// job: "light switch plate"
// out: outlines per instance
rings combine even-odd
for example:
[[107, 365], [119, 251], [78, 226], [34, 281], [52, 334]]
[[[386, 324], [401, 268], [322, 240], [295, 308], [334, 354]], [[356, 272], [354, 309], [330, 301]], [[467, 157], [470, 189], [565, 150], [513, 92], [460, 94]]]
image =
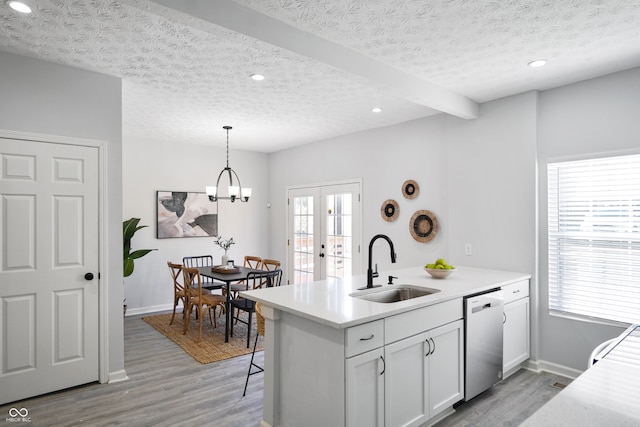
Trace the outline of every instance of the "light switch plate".
[[464, 249], [465, 255], [470, 256], [471, 256], [473, 252], [472, 249], [472, 244], [470, 243], [466, 243]]

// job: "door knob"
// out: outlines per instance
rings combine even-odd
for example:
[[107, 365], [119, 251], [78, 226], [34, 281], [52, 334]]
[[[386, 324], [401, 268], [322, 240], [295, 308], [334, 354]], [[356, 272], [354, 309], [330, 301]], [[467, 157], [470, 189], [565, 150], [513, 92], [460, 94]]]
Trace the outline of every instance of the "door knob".
[[320, 253], [319, 256], [322, 258], [324, 258], [325, 254], [324, 253]]
[[93, 280], [94, 276], [93, 273], [89, 273], [91, 272], [84, 274], [84, 278], [88, 281], [89, 281]]

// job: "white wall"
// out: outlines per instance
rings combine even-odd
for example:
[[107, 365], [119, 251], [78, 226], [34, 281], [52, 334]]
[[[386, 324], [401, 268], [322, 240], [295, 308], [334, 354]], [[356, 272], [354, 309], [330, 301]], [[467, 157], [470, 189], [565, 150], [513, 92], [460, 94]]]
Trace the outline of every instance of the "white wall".
[[116, 78], [7, 53], [0, 52], [0, 129], [58, 136], [66, 136], [107, 141], [107, 204], [106, 233], [109, 245], [107, 257], [109, 283], [103, 283], [108, 289], [108, 316], [109, 372], [114, 373], [124, 370], [124, 348], [122, 306], [122, 239], [121, 132], [121, 80]]
[[[134, 217], [142, 218], [140, 224], [149, 226], [137, 232], [132, 241], [132, 249], [158, 249], [141, 259], [136, 260], [134, 273], [125, 279], [125, 293], [128, 315], [171, 308], [173, 304], [173, 285], [166, 261], [181, 263], [184, 256], [211, 254], [218, 263], [224, 252], [214, 244], [214, 237], [156, 239], [156, 191], [175, 191], [204, 192], [205, 185], [214, 185], [220, 170], [226, 166], [226, 148], [215, 148], [181, 142], [172, 143], [124, 139], [123, 144], [123, 219]], [[266, 206], [269, 198], [267, 154], [230, 150], [230, 165], [238, 174], [243, 186], [253, 188], [253, 195], [248, 203], [224, 201], [218, 201], [218, 229], [223, 238], [233, 237], [236, 242], [229, 251], [229, 257], [241, 264], [245, 255], [271, 256], [269, 249], [269, 210]], [[220, 140], [224, 141], [224, 131], [220, 129]], [[226, 186], [228, 181], [225, 176], [220, 182]]]
[[[448, 257], [448, 241], [446, 236], [449, 231], [446, 197], [446, 177], [447, 157], [445, 123], [445, 115], [439, 115], [431, 118], [416, 120], [393, 126], [360, 132], [275, 153], [270, 156], [269, 171], [272, 200], [271, 217], [271, 250], [278, 259], [286, 260], [286, 190], [289, 186], [362, 178], [363, 182], [363, 225], [362, 267], [366, 271], [368, 242], [377, 233], [387, 234], [393, 241], [398, 257], [396, 267], [400, 268], [422, 264], [441, 256]], [[434, 240], [427, 244], [416, 242], [409, 233], [409, 221], [414, 212], [421, 209], [427, 209], [433, 212], [439, 221], [440, 231]], [[381, 204], [387, 199], [394, 199], [399, 203], [400, 212], [397, 220], [393, 222], [383, 220], [380, 213]], [[402, 196], [402, 183], [409, 179], [416, 180], [421, 189], [417, 198], [410, 200]], [[387, 250], [374, 251], [374, 262], [378, 262], [380, 272], [391, 266]]]
[[548, 302], [547, 231], [546, 212], [547, 208], [546, 169], [547, 162], [598, 156], [602, 154], [640, 153], [640, 68], [623, 72], [540, 93], [540, 102], [538, 154], [539, 160], [540, 215], [540, 320], [541, 359], [579, 370], [585, 370], [589, 353], [597, 344], [619, 334], [623, 329], [567, 319], [548, 315]]
[[[531, 274], [532, 339], [531, 348], [532, 359], [537, 359], [537, 323], [536, 310], [537, 304], [536, 237], [536, 190], [537, 92], [531, 92], [482, 104], [480, 118], [476, 120], [463, 120], [452, 117], [448, 119], [448, 173], [449, 221], [451, 226], [447, 236], [450, 247], [450, 262], [457, 265], [521, 272]], [[467, 243], [472, 244], [472, 256], [466, 256], [464, 250]]]

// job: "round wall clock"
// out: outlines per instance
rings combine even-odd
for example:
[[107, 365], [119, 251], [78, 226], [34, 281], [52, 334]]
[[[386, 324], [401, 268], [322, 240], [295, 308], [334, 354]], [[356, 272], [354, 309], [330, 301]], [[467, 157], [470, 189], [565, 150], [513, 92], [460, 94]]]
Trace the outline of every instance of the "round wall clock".
[[419, 187], [416, 181], [412, 180], [408, 180], [403, 183], [402, 188], [402, 192], [404, 197], [408, 199], [413, 199], [418, 196], [419, 191]]
[[389, 199], [384, 201], [381, 207], [381, 214], [382, 218], [386, 221], [391, 222], [396, 220], [399, 214], [399, 208], [398, 204], [395, 200]]
[[416, 241], [424, 243], [431, 241], [436, 236], [438, 229], [438, 224], [436, 216], [431, 212], [427, 210], [420, 210], [415, 212], [411, 218], [409, 226], [411, 235]]

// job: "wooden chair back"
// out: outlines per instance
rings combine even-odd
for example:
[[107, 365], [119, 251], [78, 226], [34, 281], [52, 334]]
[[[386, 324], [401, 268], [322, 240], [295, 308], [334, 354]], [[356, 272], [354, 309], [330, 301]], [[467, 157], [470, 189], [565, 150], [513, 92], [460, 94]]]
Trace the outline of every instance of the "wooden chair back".
[[198, 342], [200, 341], [202, 329], [202, 323], [206, 308], [209, 312], [211, 323], [216, 327], [216, 319], [215, 307], [219, 306], [223, 309], [226, 299], [224, 296], [217, 294], [211, 294], [204, 290], [203, 292], [203, 282], [198, 268], [182, 267], [183, 277], [183, 283], [185, 288], [185, 292], [189, 295], [186, 321], [184, 327], [183, 333], [186, 333], [189, 327], [190, 319], [193, 309], [196, 309], [197, 317], [199, 325], [198, 330]]
[[262, 262], [262, 269], [265, 270], [269, 271], [279, 269], [281, 265], [280, 261], [272, 259], [263, 259]]
[[183, 305], [183, 310], [187, 310], [188, 300], [188, 295], [185, 291], [182, 280], [182, 270], [183, 266], [181, 264], [177, 264], [170, 262], [167, 262], [173, 282], [174, 294], [174, 301], [173, 312], [172, 317], [170, 321], [170, 325], [174, 322], [175, 315], [178, 302], [182, 301]]
[[263, 261], [261, 257], [255, 256], [245, 256], [244, 259], [244, 267], [246, 267], [256, 269], [261, 269], [262, 261]]
[[181, 283], [182, 277], [182, 272], [183, 266], [180, 264], [176, 264], [169, 261], [167, 263], [173, 280], [174, 292], [175, 295], [184, 295], [184, 287], [182, 281]]

